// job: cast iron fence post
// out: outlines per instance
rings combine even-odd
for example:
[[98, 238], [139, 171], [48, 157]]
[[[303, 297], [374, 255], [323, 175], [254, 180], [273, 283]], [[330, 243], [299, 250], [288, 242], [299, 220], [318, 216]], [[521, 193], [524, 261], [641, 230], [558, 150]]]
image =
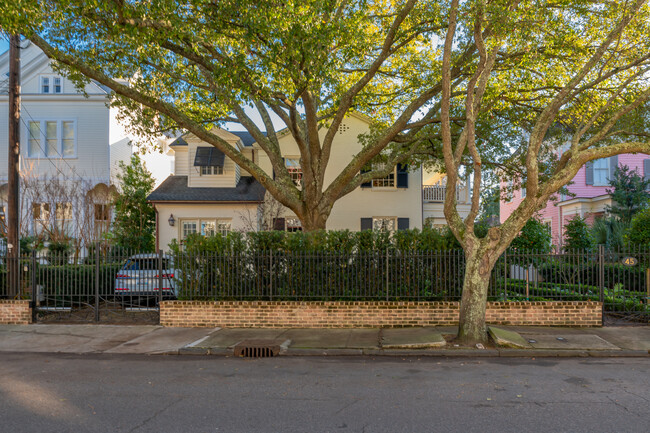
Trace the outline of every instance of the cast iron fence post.
[[604, 320], [605, 309], [604, 300], [604, 283], [605, 285], [604, 278], [605, 280], [604, 271], [604, 245], [598, 245], [598, 254], [599, 276], [599, 298], [601, 303], [602, 309], [602, 319]]
[[269, 249], [269, 300], [272, 301], [273, 297], [273, 275], [274, 277], [273, 268], [273, 251]]
[[99, 322], [100, 318], [99, 307], [100, 298], [99, 295], [100, 273], [100, 244], [98, 241], [95, 245], [95, 321]]
[[386, 251], [385, 268], [385, 272], [386, 292], [386, 301], [389, 301], [389, 255], [388, 257], [389, 251], [387, 247]]
[[162, 249], [159, 249], [158, 254], [158, 281], [159, 299], [158, 308], [160, 311], [160, 304], [162, 303], [163, 299], [163, 253]]
[[38, 298], [36, 267], [36, 251], [32, 249], [31, 254], [31, 283], [32, 291], [31, 289], [32, 301], [32, 322], [36, 322], [37, 318]]
[[506, 302], [507, 300], [507, 250], [503, 252], [504, 268], [504, 282], [503, 301]]

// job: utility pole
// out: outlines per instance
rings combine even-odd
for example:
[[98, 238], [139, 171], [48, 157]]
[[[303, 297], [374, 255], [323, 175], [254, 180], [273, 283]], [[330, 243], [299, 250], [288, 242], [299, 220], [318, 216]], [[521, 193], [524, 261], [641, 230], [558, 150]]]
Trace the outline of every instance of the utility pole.
[[20, 92], [20, 34], [10, 35], [10, 56], [9, 83], [8, 91], [9, 95], [8, 162], [8, 197], [7, 230], [8, 278], [8, 294], [16, 298], [19, 294], [19, 274], [20, 270], [19, 261], [19, 169], [20, 143], [20, 111], [21, 101]]

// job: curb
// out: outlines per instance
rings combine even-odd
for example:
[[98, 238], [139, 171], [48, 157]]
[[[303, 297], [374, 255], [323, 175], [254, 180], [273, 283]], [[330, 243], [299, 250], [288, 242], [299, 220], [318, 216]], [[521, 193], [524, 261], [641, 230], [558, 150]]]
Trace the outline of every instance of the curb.
[[[586, 358], [590, 357], [597, 358], [650, 357], [650, 351], [636, 350], [563, 350], [519, 349], [486, 349], [482, 350], [470, 349], [449, 349], [443, 350], [419, 349], [405, 350], [373, 348], [359, 349], [334, 348], [329, 349], [290, 348], [280, 353], [278, 357], [287, 356], [291, 357], [312, 356], [353, 356], [357, 357], [370, 356], [401, 357], [434, 357], [457, 358]], [[221, 348], [205, 348], [187, 347], [179, 350], [177, 355], [192, 355], [233, 356], [233, 349]]]

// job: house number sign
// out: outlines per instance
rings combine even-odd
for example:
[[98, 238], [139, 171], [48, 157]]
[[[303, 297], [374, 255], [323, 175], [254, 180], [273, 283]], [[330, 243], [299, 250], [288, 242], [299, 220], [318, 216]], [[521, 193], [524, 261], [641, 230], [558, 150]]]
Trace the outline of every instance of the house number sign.
[[622, 263], [627, 266], [635, 266], [638, 262], [638, 260], [636, 258], [632, 257], [625, 257], [624, 259], [623, 257]]

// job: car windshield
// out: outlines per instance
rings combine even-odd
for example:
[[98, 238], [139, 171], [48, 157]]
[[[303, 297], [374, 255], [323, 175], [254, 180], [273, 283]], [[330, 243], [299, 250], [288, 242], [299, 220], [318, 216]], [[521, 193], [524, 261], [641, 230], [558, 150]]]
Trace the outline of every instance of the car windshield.
[[[158, 270], [158, 258], [133, 258], [128, 260], [126, 264], [124, 265], [123, 270]], [[169, 259], [163, 258], [162, 262], [164, 271], [170, 268]]]

